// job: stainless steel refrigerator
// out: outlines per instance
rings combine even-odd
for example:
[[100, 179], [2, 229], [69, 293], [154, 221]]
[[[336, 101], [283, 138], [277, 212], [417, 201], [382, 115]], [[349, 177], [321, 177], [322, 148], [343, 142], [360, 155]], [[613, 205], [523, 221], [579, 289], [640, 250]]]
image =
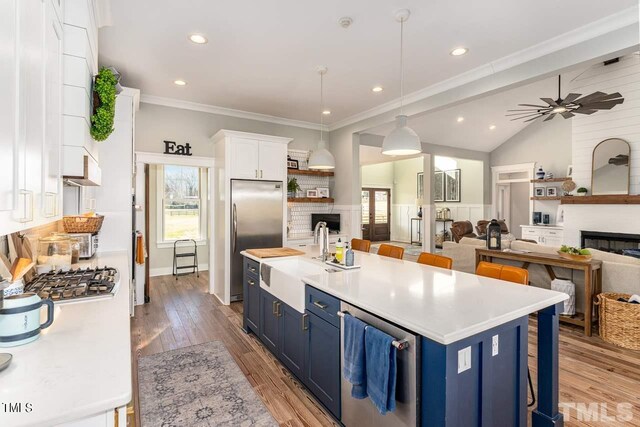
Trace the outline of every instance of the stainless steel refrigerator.
[[283, 218], [284, 186], [282, 181], [275, 181], [231, 180], [231, 187], [231, 301], [238, 301], [243, 299], [243, 258], [240, 252], [246, 249], [279, 247], [283, 246]]

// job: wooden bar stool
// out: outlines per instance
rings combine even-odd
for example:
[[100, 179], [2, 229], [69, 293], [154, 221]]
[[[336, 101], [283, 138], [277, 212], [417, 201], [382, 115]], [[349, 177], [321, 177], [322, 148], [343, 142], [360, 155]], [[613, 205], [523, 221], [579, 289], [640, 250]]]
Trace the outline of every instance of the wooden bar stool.
[[364, 252], [370, 252], [371, 242], [372, 241], [368, 240], [353, 238], [351, 241], [351, 249], [356, 250]]
[[[511, 282], [523, 285], [528, 285], [529, 281], [529, 274], [527, 270], [522, 268], [481, 261], [478, 265], [476, 270], [476, 274], [481, 276], [494, 278]], [[530, 407], [536, 404], [536, 398], [529, 369], [528, 367], [527, 372], [529, 389], [532, 396], [532, 401], [527, 405]]]
[[416, 262], [423, 264], [446, 269], [452, 269], [453, 260], [451, 258], [426, 252], [421, 252]]
[[404, 254], [404, 248], [397, 246], [386, 244], [381, 244], [378, 250], [377, 254], [383, 256], [398, 259], [402, 259]]

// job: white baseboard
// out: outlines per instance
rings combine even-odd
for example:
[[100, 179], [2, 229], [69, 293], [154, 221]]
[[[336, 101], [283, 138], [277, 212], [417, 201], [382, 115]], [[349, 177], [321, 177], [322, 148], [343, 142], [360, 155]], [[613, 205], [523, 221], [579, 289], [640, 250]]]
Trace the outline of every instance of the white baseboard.
[[[151, 268], [150, 271], [150, 277], [162, 276], [167, 275], [172, 275], [173, 273], [173, 268], [171, 267], [163, 267], [159, 268]], [[198, 266], [200, 272], [204, 271], [208, 271], [208, 264], [199, 264]], [[183, 271], [187, 271], [186, 269]]]

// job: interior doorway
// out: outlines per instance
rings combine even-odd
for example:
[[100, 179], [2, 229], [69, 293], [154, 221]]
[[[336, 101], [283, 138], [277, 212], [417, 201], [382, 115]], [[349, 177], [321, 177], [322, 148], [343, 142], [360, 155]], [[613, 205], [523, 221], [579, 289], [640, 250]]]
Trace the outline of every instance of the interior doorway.
[[387, 188], [362, 188], [361, 196], [362, 210], [362, 235], [364, 239], [375, 241], [386, 241], [390, 240], [391, 228], [391, 190]]

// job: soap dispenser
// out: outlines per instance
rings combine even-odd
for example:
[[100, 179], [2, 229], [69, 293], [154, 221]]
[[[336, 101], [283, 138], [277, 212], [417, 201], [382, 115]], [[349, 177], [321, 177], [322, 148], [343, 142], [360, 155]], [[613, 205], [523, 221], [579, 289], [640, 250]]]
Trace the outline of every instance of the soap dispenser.
[[338, 262], [342, 264], [343, 262], [344, 264], [344, 244], [341, 240], [341, 238], [339, 238], [336, 244], [336, 253], [335, 257]]
[[350, 267], [354, 266], [354, 252], [350, 246], [351, 245], [347, 244], [347, 250], [345, 256], [345, 266]]

